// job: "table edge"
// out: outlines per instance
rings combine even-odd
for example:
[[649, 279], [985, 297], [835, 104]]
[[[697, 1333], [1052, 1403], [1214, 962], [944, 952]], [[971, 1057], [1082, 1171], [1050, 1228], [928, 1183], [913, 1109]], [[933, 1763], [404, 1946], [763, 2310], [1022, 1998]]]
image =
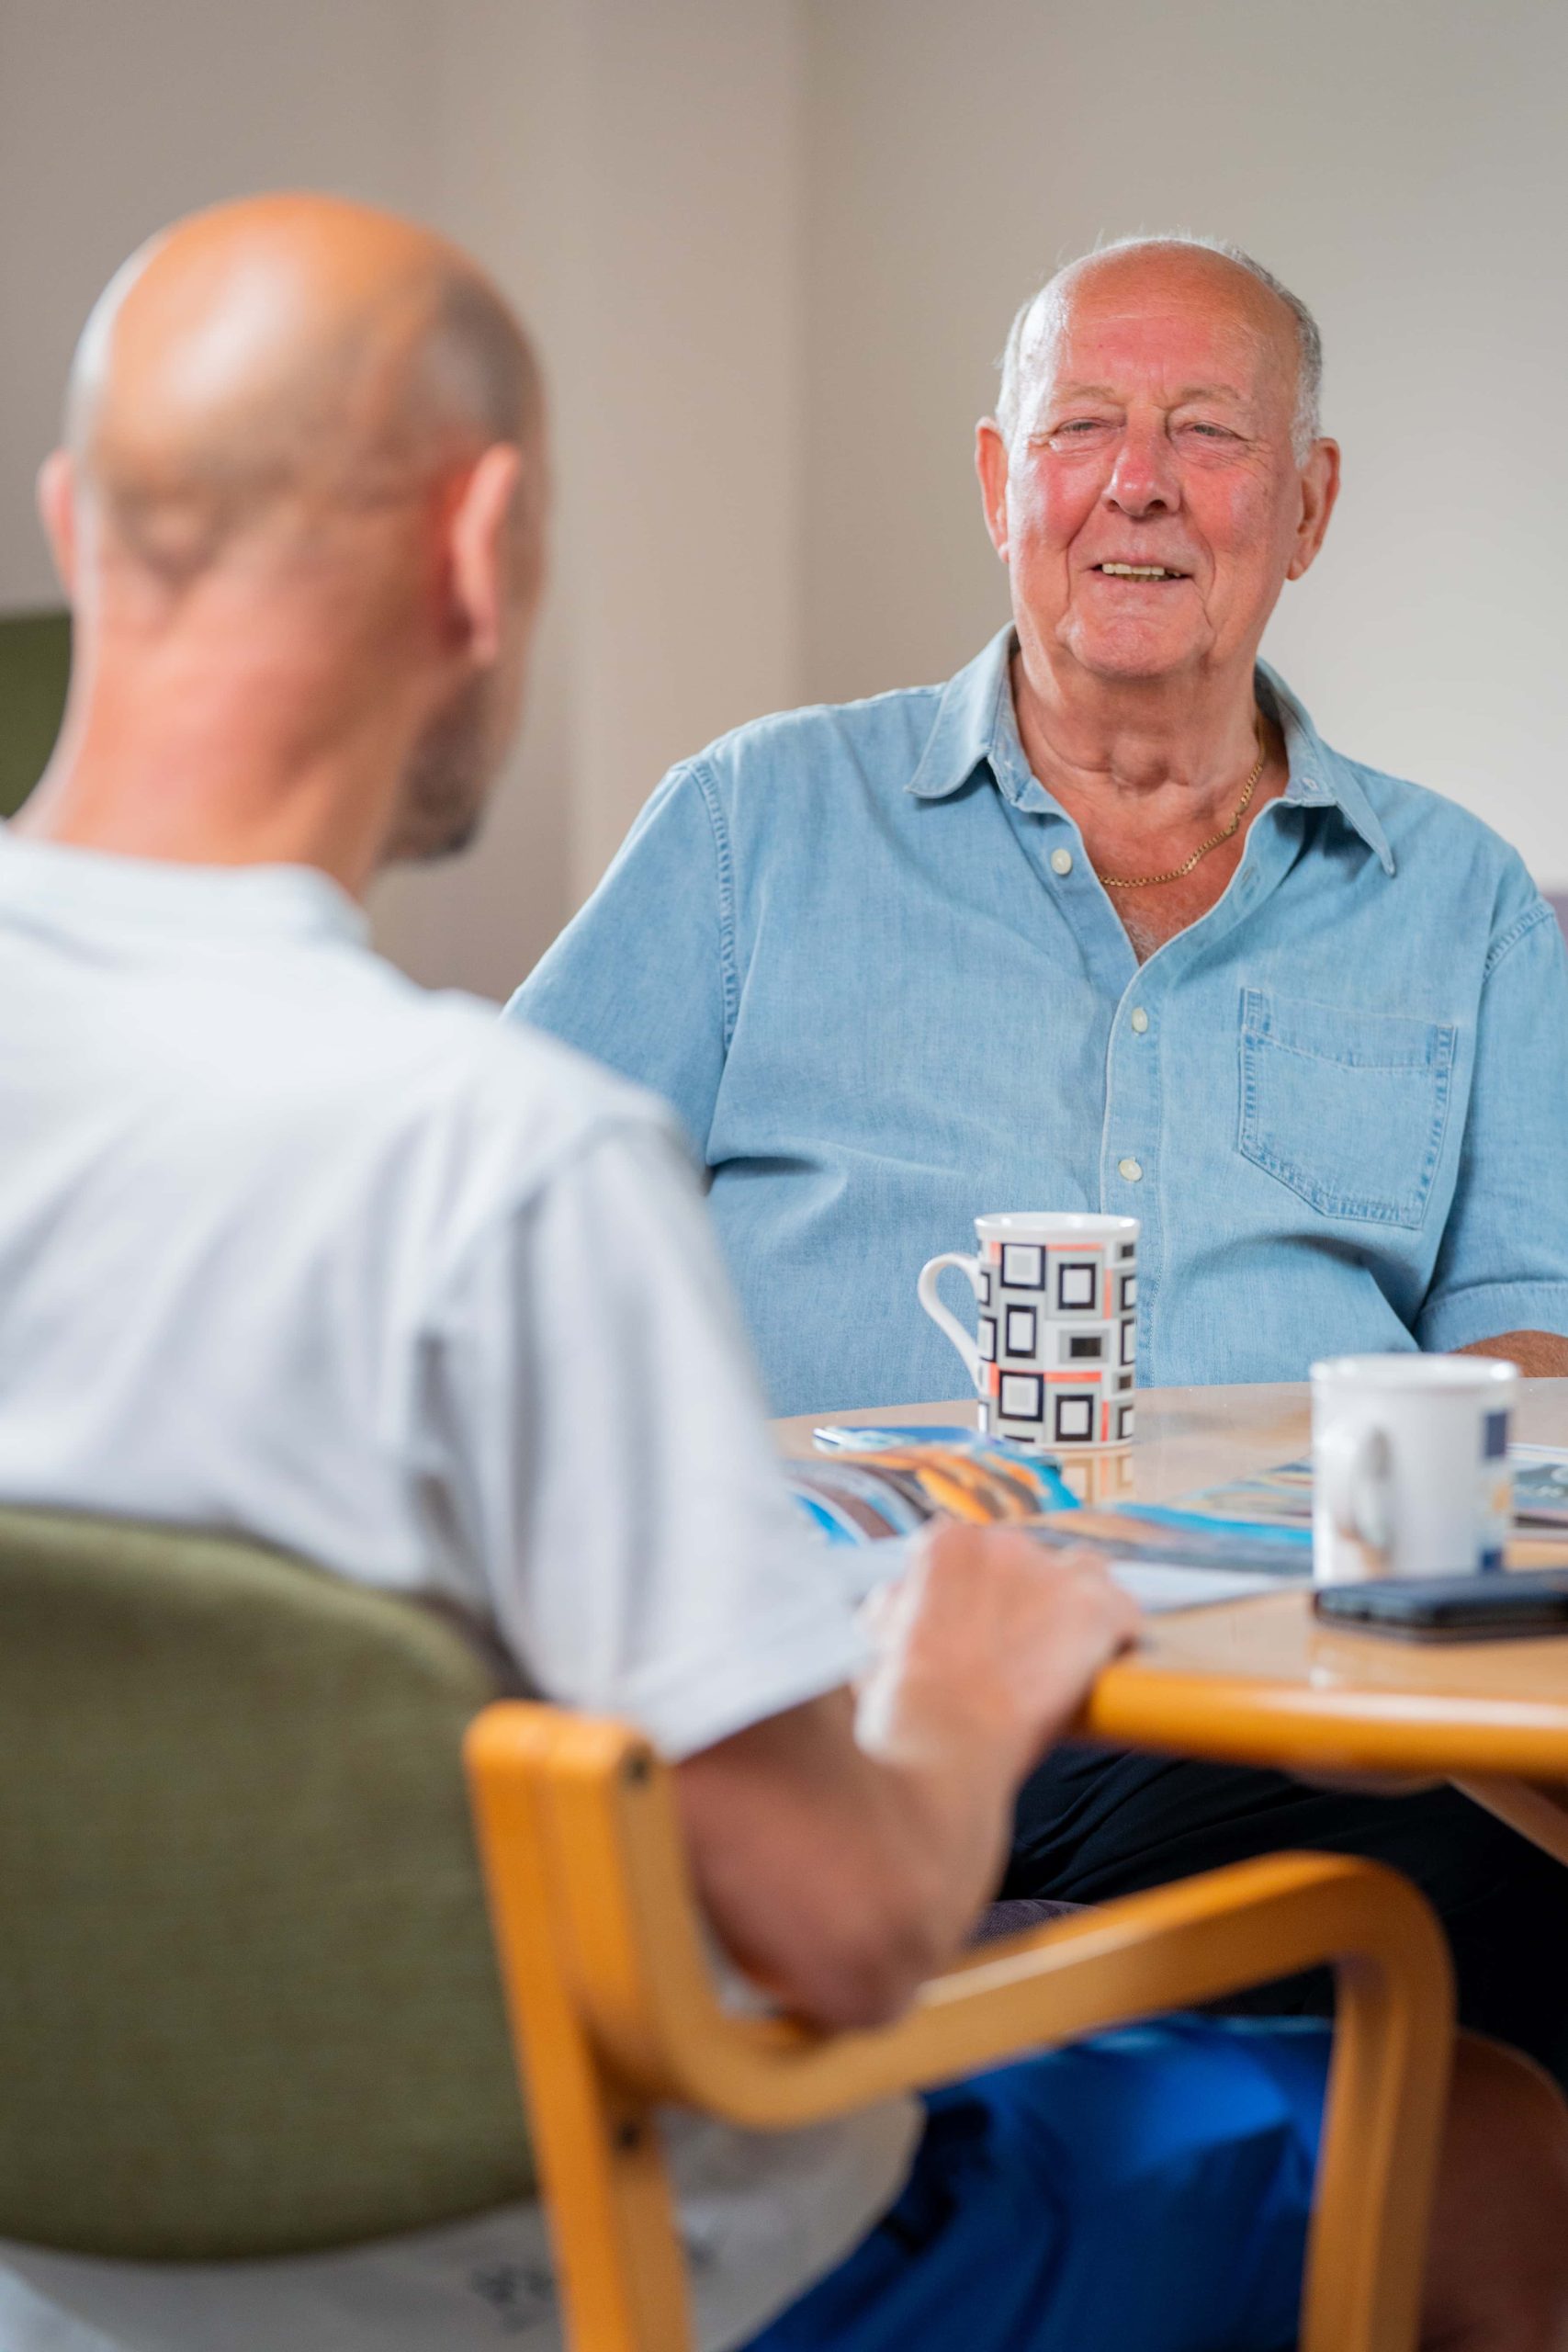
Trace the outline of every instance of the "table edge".
[[1568, 1711], [1527, 1700], [1341, 1688], [1331, 1690], [1251, 1676], [1144, 1663], [1134, 1654], [1102, 1669], [1075, 1729], [1077, 1736], [1114, 1745], [1259, 1766], [1278, 1764], [1439, 1774], [1490, 1773], [1568, 1780]]

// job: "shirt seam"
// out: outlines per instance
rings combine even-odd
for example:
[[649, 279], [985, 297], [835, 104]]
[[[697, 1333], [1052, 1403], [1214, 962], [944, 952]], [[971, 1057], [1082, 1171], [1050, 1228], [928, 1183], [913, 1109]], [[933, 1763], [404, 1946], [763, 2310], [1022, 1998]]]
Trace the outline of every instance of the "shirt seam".
[[[563, 1170], [585, 1160], [610, 1141], [637, 1135], [661, 1136], [690, 1167], [691, 1156], [683, 1138], [656, 1110], [639, 1116], [635, 1109], [614, 1104], [597, 1109], [558, 1140], [522, 1179], [507, 1185], [459, 1238], [450, 1239], [432, 1263], [429, 1277], [421, 1293], [416, 1325], [416, 1351], [423, 1369], [430, 1347], [445, 1343], [448, 1329], [448, 1311], [472, 1261], [485, 1247], [498, 1246], [521, 1218], [535, 1216], [549, 1187], [560, 1181]], [[408, 1464], [417, 1461], [418, 1378], [403, 1383], [400, 1421], [390, 1459]], [[483, 1562], [479, 1563], [485, 1605], [499, 1621], [492, 1589]], [[428, 1568], [430, 1555], [427, 1545], [421, 1556]]]
[[1526, 910], [1502, 933], [1490, 948], [1483, 970], [1483, 986], [1500, 963], [1524, 937], [1542, 924], [1555, 921], [1552, 909], [1542, 899], [1538, 899], [1532, 907]]
[[633, 1137], [658, 1138], [696, 1178], [690, 1147], [664, 1107], [651, 1101], [647, 1110], [609, 1104], [595, 1111], [562, 1136], [520, 1178], [497, 1193], [460, 1238], [452, 1240], [434, 1272], [425, 1295], [429, 1331], [437, 1329], [439, 1309], [462, 1279], [472, 1258], [520, 1216], [533, 1212], [549, 1187], [559, 1181], [566, 1167], [587, 1159], [609, 1141]]
[[706, 763], [698, 762], [689, 770], [707, 814], [715, 850], [720, 945], [721, 1003], [724, 1051], [728, 1054], [738, 1016], [739, 979], [734, 932], [734, 868], [729, 841], [718, 798], [716, 780]]

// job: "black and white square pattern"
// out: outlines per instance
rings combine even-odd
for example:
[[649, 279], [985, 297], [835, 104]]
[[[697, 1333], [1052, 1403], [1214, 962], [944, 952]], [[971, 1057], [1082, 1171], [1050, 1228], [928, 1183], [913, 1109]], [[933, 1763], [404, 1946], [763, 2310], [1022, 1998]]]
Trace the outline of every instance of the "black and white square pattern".
[[989, 1267], [983, 1265], [980, 1270], [978, 1299], [979, 1306], [988, 1308], [992, 1304], [992, 1273]]
[[1136, 1244], [1134, 1240], [1121, 1243], [1118, 1250], [1118, 1261], [1124, 1263], [1135, 1259]]
[[1058, 1346], [1059, 1361], [1065, 1363], [1103, 1362], [1107, 1352], [1107, 1332], [1103, 1328], [1089, 1330], [1069, 1327], [1060, 1331]]
[[998, 1402], [999, 1411], [1004, 1418], [1039, 1422], [1043, 1419], [1043, 1381], [1042, 1375], [1003, 1372], [1000, 1377]]
[[1120, 1340], [1119, 1362], [1124, 1365], [1131, 1365], [1135, 1362], [1136, 1343], [1136, 1323], [1135, 1317], [1129, 1316], [1122, 1320], [1120, 1327]]
[[1117, 1441], [1122, 1442], [1129, 1440], [1134, 1436], [1134, 1408], [1131, 1401], [1118, 1404], [1115, 1409]]
[[1121, 1372], [1117, 1376], [1116, 1385], [1118, 1392], [1125, 1392], [1134, 1389], [1134, 1378], [1133, 1372], [1129, 1370]]
[[1032, 1306], [1009, 1306], [1004, 1310], [1005, 1319], [1004, 1354], [1009, 1357], [1032, 1359], [1036, 1353], [1038, 1321], [1037, 1310]]
[[983, 1315], [978, 1318], [977, 1334], [977, 1347], [980, 1359], [986, 1362], [993, 1362], [996, 1356], [997, 1324], [994, 1317]]
[[1045, 1253], [1041, 1245], [1005, 1243], [1002, 1251], [1001, 1282], [1005, 1288], [1043, 1290]]
[[1096, 1400], [1094, 1395], [1057, 1392], [1054, 1397], [1053, 1434], [1058, 1442], [1070, 1442], [1089, 1441], [1093, 1438]]
[[1119, 1311], [1125, 1313], [1135, 1307], [1137, 1295], [1137, 1278], [1135, 1272], [1125, 1272], [1119, 1276]]
[[1094, 1261], [1077, 1261], [1064, 1259], [1057, 1264], [1056, 1304], [1059, 1311], [1080, 1311], [1092, 1314], [1097, 1309], [1099, 1268]]

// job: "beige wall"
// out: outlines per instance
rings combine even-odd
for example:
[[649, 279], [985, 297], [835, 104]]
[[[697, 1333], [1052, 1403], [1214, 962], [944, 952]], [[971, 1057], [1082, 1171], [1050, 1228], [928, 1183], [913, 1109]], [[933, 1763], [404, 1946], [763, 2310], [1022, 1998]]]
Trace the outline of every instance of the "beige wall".
[[254, 8], [215, 0], [0, 0], [0, 611], [55, 601], [58, 594], [32, 511], [32, 478], [55, 433], [65, 368], [85, 311], [112, 270], [143, 238], [177, 213], [232, 193], [275, 186], [314, 185], [406, 208], [421, 203], [432, 18], [422, 0], [270, 0]]
[[1347, 445], [1347, 494], [1320, 568], [1288, 597], [1268, 647], [1342, 746], [1455, 792], [1512, 835], [1547, 884], [1568, 885], [1568, 664], [1562, 661], [1568, 492], [1557, 457], [1568, 374], [1568, 291], [1554, 259], [1568, 167], [1556, 118], [1568, 60], [1568, 11], [1538, 0], [1131, 0], [1095, 13], [1052, 0], [0, 0], [0, 610], [52, 594], [29, 500], [75, 328], [107, 271], [147, 230], [186, 207], [259, 185], [323, 185], [424, 212], [471, 243], [523, 303], [545, 342], [558, 420], [558, 567], [526, 736], [479, 857], [385, 886], [376, 908], [383, 943], [421, 977], [504, 993], [591, 886], [664, 765], [730, 724], [804, 696], [854, 695], [947, 672], [1004, 616], [1003, 584], [977, 519], [968, 450], [1010, 308], [1045, 267], [1104, 232], [1175, 223], [1240, 237], [1317, 308], [1328, 340], [1328, 419]]
[[381, 888], [378, 910], [382, 943], [417, 974], [505, 994], [595, 882], [664, 766], [728, 727], [797, 697], [802, 335], [799, 290], [800, 40], [795, 0], [447, 0], [431, 134], [433, 213], [494, 268], [538, 330], [551, 374], [558, 490], [554, 591], [525, 742], [478, 855], [437, 875], [398, 876]]
[[0, 611], [53, 600], [55, 591], [31, 509], [31, 478], [55, 431], [61, 385], [80, 320], [112, 268], [145, 233], [186, 209], [257, 186], [321, 186], [423, 213], [471, 244], [536, 323], [553, 380], [558, 481], [556, 582], [525, 733], [478, 857], [385, 884], [375, 906], [381, 943], [419, 977], [504, 995], [597, 877], [664, 765], [716, 733], [799, 695], [801, 37], [796, 0], [0, 0]]
[[1122, 0], [1114, 9], [997, 0], [810, 0], [807, 67], [810, 137], [806, 558], [806, 687], [812, 695], [860, 694], [951, 670], [1005, 614], [1005, 595], [975, 503], [969, 448], [1012, 307], [1043, 271], [1103, 234], [1177, 225], [1238, 239], [1295, 285], [1318, 312], [1327, 342], [1327, 421], [1346, 445], [1346, 492], [1321, 564], [1286, 597], [1266, 646], [1340, 747], [1454, 793], [1515, 839], [1546, 884], [1568, 885], [1568, 472], [1557, 459], [1568, 432], [1568, 278], [1559, 254], [1568, 209], [1568, 145], [1562, 137], [1568, 9], [1533, 0]]

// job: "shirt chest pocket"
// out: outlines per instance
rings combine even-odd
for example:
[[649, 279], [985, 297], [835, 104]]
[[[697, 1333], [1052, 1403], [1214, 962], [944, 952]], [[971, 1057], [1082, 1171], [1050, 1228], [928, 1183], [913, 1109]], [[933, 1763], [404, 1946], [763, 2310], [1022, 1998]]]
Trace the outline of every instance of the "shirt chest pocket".
[[1239, 1149], [1246, 1158], [1295, 1192], [1325, 1217], [1415, 1228], [1421, 1225], [1442, 1152], [1451, 1089], [1457, 1033], [1454, 1025], [1325, 1005], [1247, 989], [1241, 1009]]

